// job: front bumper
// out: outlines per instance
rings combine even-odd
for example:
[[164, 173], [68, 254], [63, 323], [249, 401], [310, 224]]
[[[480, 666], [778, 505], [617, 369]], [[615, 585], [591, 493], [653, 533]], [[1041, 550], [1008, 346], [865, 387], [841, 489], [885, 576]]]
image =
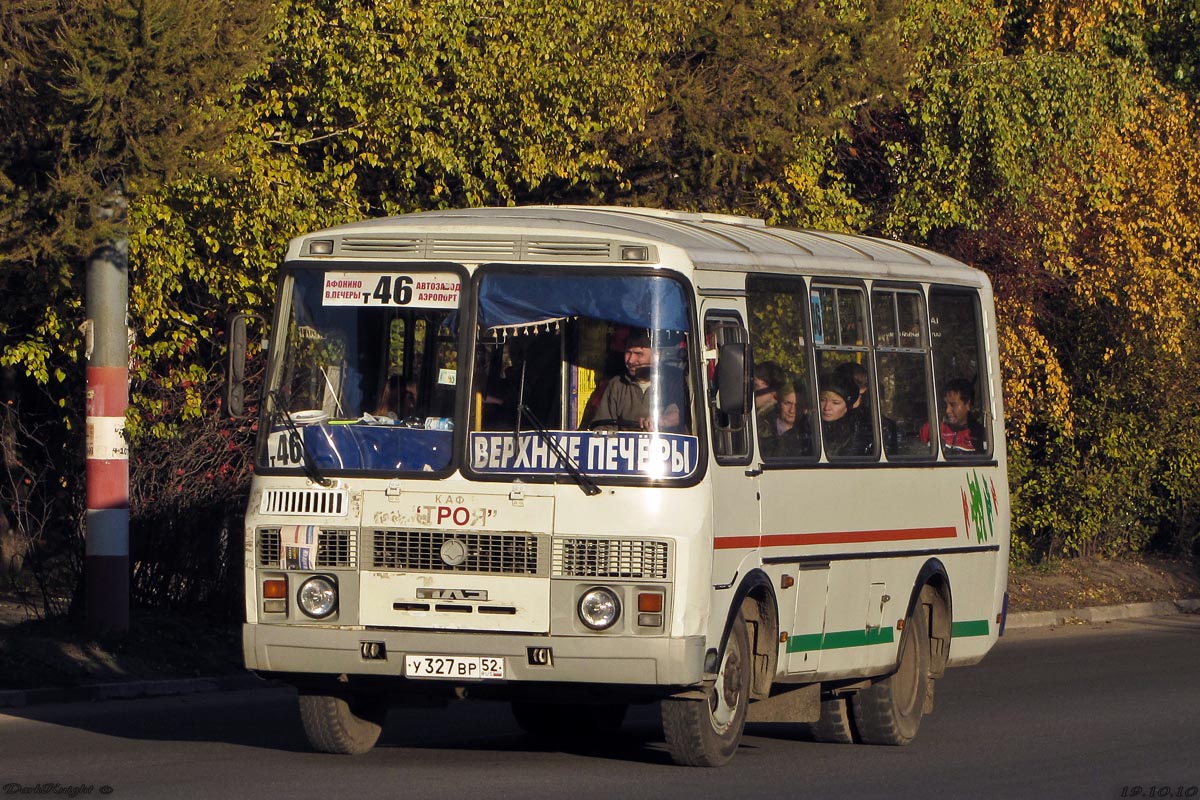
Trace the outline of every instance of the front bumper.
[[[563, 636], [357, 629], [247, 623], [243, 627], [243, 648], [247, 669], [265, 672], [404, 677], [404, 654], [504, 657], [506, 678], [498, 683], [536, 682], [620, 684], [654, 686], [692, 686], [703, 679], [704, 639], [700, 636], [675, 638], [661, 637]], [[551, 648], [551, 665], [530, 664], [529, 648]], [[383, 643], [387, 657], [371, 659], [363, 658], [363, 643]]]

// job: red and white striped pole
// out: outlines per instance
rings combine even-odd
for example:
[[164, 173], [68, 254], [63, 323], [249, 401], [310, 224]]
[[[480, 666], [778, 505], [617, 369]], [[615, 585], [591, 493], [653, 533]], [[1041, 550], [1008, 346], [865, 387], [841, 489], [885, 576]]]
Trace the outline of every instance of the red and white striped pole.
[[128, 373], [129, 351], [126, 316], [128, 292], [127, 255], [122, 245], [100, 247], [88, 262], [86, 303], [90, 326], [90, 342], [88, 347], [86, 429], [87, 451], [86, 471], [87, 491], [85, 582], [85, 608], [89, 631], [99, 634], [121, 634], [129, 631], [130, 566], [129, 553], [129, 451], [125, 433], [125, 414], [128, 403]]

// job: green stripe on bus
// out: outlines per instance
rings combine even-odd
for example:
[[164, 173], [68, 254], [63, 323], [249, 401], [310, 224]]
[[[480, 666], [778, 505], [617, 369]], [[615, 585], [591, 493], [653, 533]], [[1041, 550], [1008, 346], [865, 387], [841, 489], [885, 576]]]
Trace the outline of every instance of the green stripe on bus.
[[894, 642], [894, 629], [890, 627], [868, 629], [832, 632], [820, 634], [810, 634], [788, 637], [787, 648], [788, 653], [867, 646]]
[[990, 627], [987, 619], [956, 622], [952, 624], [952, 638], [968, 637], [975, 636], [985, 636], [989, 635]]

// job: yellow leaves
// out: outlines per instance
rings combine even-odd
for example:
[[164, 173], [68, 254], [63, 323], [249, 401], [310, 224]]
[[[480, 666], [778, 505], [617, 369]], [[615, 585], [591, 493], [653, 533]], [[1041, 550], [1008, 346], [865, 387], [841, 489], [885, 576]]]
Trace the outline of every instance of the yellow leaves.
[[1048, 0], [1033, 5], [1030, 17], [1030, 39], [1047, 49], [1084, 50], [1100, 48], [1103, 44], [1102, 37], [1113, 22], [1124, 17], [1143, 17], [1146, 13], [1146, 4], [1141, 0], [1088, 0], [1084, 3], [1077, 0]]
[[999, 327], [998, 336], [1003, 368], [1006, 424], [1009, 438], [1022, 441], [1035, 418], [1050, 423], [1069, 436], [1074, 424], [1071, 402], [1072, 396], [1070, 382], [1059, 360], [1055, 344], [1047, 338], [1037, 326], [1038, 313], [1023, 297], [999, 297], [997, 301], [997, 317], [1006, 322]]

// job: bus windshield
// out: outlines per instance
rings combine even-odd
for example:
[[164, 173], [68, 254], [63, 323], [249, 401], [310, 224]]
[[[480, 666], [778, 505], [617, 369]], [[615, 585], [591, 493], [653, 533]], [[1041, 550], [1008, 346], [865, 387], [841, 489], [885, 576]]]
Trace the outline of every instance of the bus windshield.
[[684, 286], [671, 278], [655, 276], [565, 274], [561, 271], [519, 272], [492, 269], [479, 282], [473, 397], [466, 464], [477, 473], [513, 475], [557, 475], [577, 471], [589, 477], [684, 478], [696, 472], [699, 443], [693, 427], [693, 377], [689, 368], [689, 351], [692, 335], [691, 314]]
[[463, 278], [452, 270], [368, 270], [361, 267], [342, 269], [330, 268], [292, 271], [284, 284], [288, 310], [282, 322], [286, 332], [281, 351], [274, 360], [267, 399], [268, 433], [259, 464], [268, 467], [299, 468], [309, 457], [319, 471], [406, 472], [438, 472], [452, 465], [453, 416], [456, 405], [458, 348], [455, 330]]

